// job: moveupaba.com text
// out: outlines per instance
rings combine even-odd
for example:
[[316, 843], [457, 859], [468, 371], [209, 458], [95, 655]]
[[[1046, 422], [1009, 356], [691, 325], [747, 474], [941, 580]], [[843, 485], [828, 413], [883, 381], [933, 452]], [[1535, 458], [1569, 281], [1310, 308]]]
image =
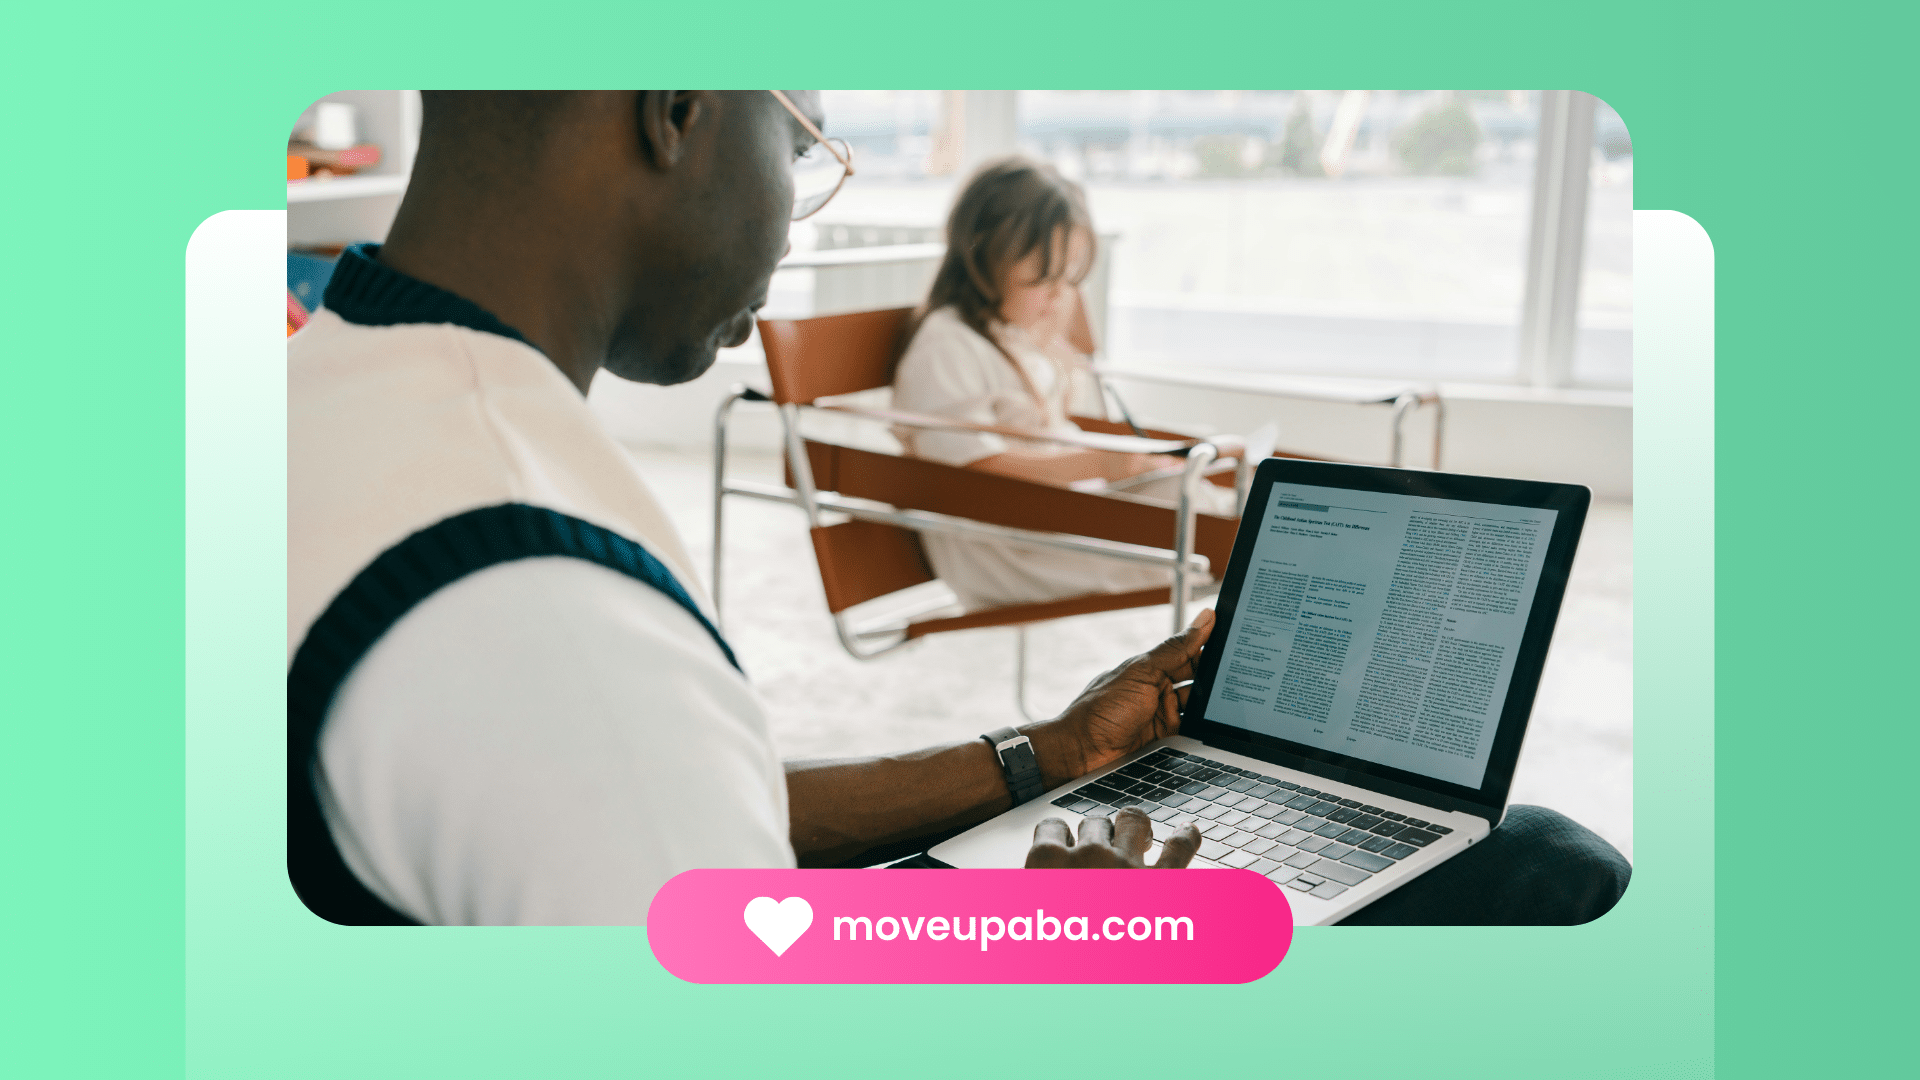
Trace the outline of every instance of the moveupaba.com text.
[[1195, 927], [1191, 917], [1147, 916], [1048, 916], [1042, 908], [1030, 916], [966, 916], [963, 927], [962, 917], [834, 916], [832, 940], [893, 942], [897, 940], [974, 943], [984, 952], [996, 941], [1194, 941]]

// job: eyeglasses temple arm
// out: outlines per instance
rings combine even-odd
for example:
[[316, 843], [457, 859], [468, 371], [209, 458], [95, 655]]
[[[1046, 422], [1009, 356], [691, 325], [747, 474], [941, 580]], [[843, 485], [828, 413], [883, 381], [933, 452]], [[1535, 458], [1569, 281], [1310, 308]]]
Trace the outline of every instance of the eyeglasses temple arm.
[[768, 90], [803, 126], [808, 133], [828, 149], [846, 170], [846, 176], [853, 176], [855, 171], [849, 158], [841, 153], [837, 147], [826, 137], [817, 126], [800, 111], [781, 90]]

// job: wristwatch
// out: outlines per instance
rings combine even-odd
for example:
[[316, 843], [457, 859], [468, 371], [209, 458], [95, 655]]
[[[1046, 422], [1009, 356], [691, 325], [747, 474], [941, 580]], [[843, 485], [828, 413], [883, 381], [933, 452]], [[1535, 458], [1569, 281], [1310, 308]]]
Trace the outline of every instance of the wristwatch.
[[1001, 767], [1015, 806], [1031, 801], [1044, 792], [1040, 771], [1030, 740], [1008, 726], [981, 736], [993, 749]]

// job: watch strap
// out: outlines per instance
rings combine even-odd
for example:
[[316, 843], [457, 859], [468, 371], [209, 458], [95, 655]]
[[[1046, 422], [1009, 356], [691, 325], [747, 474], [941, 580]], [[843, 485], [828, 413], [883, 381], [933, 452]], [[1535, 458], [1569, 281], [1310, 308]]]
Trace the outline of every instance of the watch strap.
[[999, 729], [981, 736], [993, 749], [1014, 802], [1018, 806], [1039, 797], [1044, 791], [1039, 767], [1030, 740], [1011, 727]]

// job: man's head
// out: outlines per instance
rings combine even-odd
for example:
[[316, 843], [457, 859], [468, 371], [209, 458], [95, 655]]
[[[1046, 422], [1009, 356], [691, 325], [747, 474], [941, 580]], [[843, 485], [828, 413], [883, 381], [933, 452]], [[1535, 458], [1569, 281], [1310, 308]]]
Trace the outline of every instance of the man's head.
[[[419, 152], [412, 181], [382, 259], [475, 301], [528, 337], [583, 390], [600, 365], [630, 380], [670, 385], [697, 377], [712, 364], [716, 349], [745, 341], [777, 260], [785, 253], [793, 198], [791, 164], [814, 140], [773, 95], [764, 91], [426, 92]], [[795, 104], [819, 123], [816, 93], [791, 92]]]

